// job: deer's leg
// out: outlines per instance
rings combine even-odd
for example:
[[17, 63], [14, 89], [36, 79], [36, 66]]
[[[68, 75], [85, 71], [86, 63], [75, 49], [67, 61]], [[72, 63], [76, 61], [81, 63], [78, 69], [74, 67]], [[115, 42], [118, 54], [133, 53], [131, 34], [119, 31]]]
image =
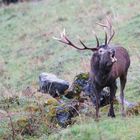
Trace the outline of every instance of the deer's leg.
[[124, 109], [124, 90], [126, 82], [126, 76], [121, 76], [120, 79], [120, 97], [122, 106], [121, 107], [121, 112], [122, 116], [125, 116], [126, 115]]
[[[90, 96], [92, 101], [95, 106], [96, 112], [96, 119], [97, 121], [99, 117], [99, 113], [100, 101], [100, 92], [94, 88], [91, 96]], [[95, 99], [96, 97], [96, 101]]]
[[96, 118], [97, 120], [99, 116], [99, 112], [100, 102], [100, 96], [98, 92], [95, 93], [96, 101], [96, 108], [95, 106], [96, 112]]
[[113, 117], [115, 117], [114, 109], [113, 104], [114, 99], [116, 92], [117, 88], [116, 83], [115, 81], [110, 87], [110, 106], [108, 114], [108, 116]]

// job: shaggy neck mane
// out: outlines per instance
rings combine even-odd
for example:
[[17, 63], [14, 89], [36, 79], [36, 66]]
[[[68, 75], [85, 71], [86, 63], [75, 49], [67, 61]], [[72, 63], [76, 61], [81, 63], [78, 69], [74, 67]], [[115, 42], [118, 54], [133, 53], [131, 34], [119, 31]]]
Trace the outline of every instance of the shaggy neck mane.
[[109, 77], [110, 71], [106, 69], [106, 66], [101, 64], [99, 64], [99, 57], [95, 55], [97, 57], [93, 57], [95, 58], [91, 61], [94, 63], [91, 63], [91, 68], [93, 72], [94, 81], [101, 86], [104, 86], [106, 83]]

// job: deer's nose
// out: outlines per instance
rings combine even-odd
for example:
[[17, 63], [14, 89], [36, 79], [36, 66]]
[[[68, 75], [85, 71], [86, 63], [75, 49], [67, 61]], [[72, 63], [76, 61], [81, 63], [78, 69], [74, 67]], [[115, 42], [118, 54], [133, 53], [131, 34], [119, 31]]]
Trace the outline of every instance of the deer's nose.
[[112, 57], [115, 57], [115, 49], [110, 49], [110, 53]]
[[110, 52], [110, 56], [113, 63], [117, 61], [116, 57], [115, 56], [115, 49], [111, 49]]
[[115, 50], [113, 48], [112, 53], [113, 58], [115, 55]]

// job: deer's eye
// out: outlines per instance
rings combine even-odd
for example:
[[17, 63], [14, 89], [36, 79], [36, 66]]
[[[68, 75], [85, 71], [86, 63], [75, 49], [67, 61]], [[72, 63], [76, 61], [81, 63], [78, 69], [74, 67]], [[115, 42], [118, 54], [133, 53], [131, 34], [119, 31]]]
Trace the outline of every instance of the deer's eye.
[[100, 50], [99, 53], [102, 53], [104, 51]]
[[103, 53], [103, 49], [100, 49], [99, 52], [101, 55]]

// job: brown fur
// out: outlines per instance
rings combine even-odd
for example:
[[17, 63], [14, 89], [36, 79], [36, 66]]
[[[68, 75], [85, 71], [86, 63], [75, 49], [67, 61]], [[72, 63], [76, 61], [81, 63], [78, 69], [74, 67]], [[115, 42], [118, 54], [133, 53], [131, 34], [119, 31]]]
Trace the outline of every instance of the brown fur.
[[130, 63], [129, 53], [128, 55], [127, 50], [122, 47], [115, 47], [115, 51], [116, 49], [115, 54], [116, 59], [117, 57], [117, 62], [113, 64], [111, 72], [111, 74], [115, 79], [124, 75], [127, 75], [127, 71], [129, 67]]
[[[100, 46], [101, 49], [102, 47], [105, 51], [105, 53], [100, 55], [98, 51], [94, 53], [93, 54], [91, 61], [91, 66], [90, 81], [92, 84], [93, 89], [91, 94], [90, 96], [92, 100], [94, 94], [96, 97], [96, 116], [98, 119], [99, 109], [99, 103], [100, 93], [104, 87], [109, 87], [110, 89], [110, 107], [109, 111], [108, 116], [115, 117], [115, 115], [113, 105], [113, 100], [116, 93], [117, 88], [116, 83], [116, 79], [119, 78], [120, 78], [120, 95], [122, 106], [122, 113], [123, 117], [125, 115], [124, 110], [124, 102], [123, 104], [124, 97], [124, 93], [123, 91], [125, 87], [127, 77], [127, 73], [130, 63], [130, 59], [127, 50], [120, 46], [115, 45], [117, 46]], [[113, 51], [111, 50], [115, 51], [115, 57], [117, 58], [117, 62], [111, 64], [110, 62], [111, 60], [108, 53], [110, 50]], [[102, 57], [103, 59], [100, 58]], [[106, 64], [108, 63], [109, 65]]]
[[[118, 45], [109, 45], [109, 44], [113, 37], [115, 33], [114, 29], [112, 29], [112, 25], [109, 19], [107, 17], [107, 25], [98, 23], [100, 24], [99, 25], [103, 27], [108, 29], [110, 33], [110, 37], [109, 39], [106, 30], [105, 33], [105, 41], [104, 45], [100, 45], [99, 42], [97, 35], [94, 33], [96, 39], [97, 45], [95, 48], [88, 48], [80, 39], [80, 43], [83, 47], [84, 48], [80, 48], [72, 42], [69, 39], [66, 35], [65, 30], [61, 33], [61, 37], [59, 38], [54, 37], [54, 39], [58, 40], [58, 41], [68, 45], [76, 49], [81, 50], [88, 50], [93, 51], [93, 54], [91, 60], [91, 67], [89, 83], [90, 84], [92, 88], [92, 93], [91, 91], [90, 96], [93, 102], [94, 95], [96, 98], [96, 116], [98, 119], [99, 111], [99, 102], [100, 94], [104, 87], [109, 87], [110, 89], [110, 107], [109, 111], [108, 116], [115, 117], [115, 115], [113, 105], [113, 99], [116, 93], [117, 88], [116, 83], [116, 79], [119, 78], [120, 78], [120, 86], [121, 94], [120, 94], [122, 106], [122, 115], [124, 115], [124, 93], [123, 91], [125, 87], [127, 77], [127, 73], [130, 63], [130, 59], [127, 50], [122, 47]], [[116, 59], [117, 57], [117, 61], [116, 63]]]

